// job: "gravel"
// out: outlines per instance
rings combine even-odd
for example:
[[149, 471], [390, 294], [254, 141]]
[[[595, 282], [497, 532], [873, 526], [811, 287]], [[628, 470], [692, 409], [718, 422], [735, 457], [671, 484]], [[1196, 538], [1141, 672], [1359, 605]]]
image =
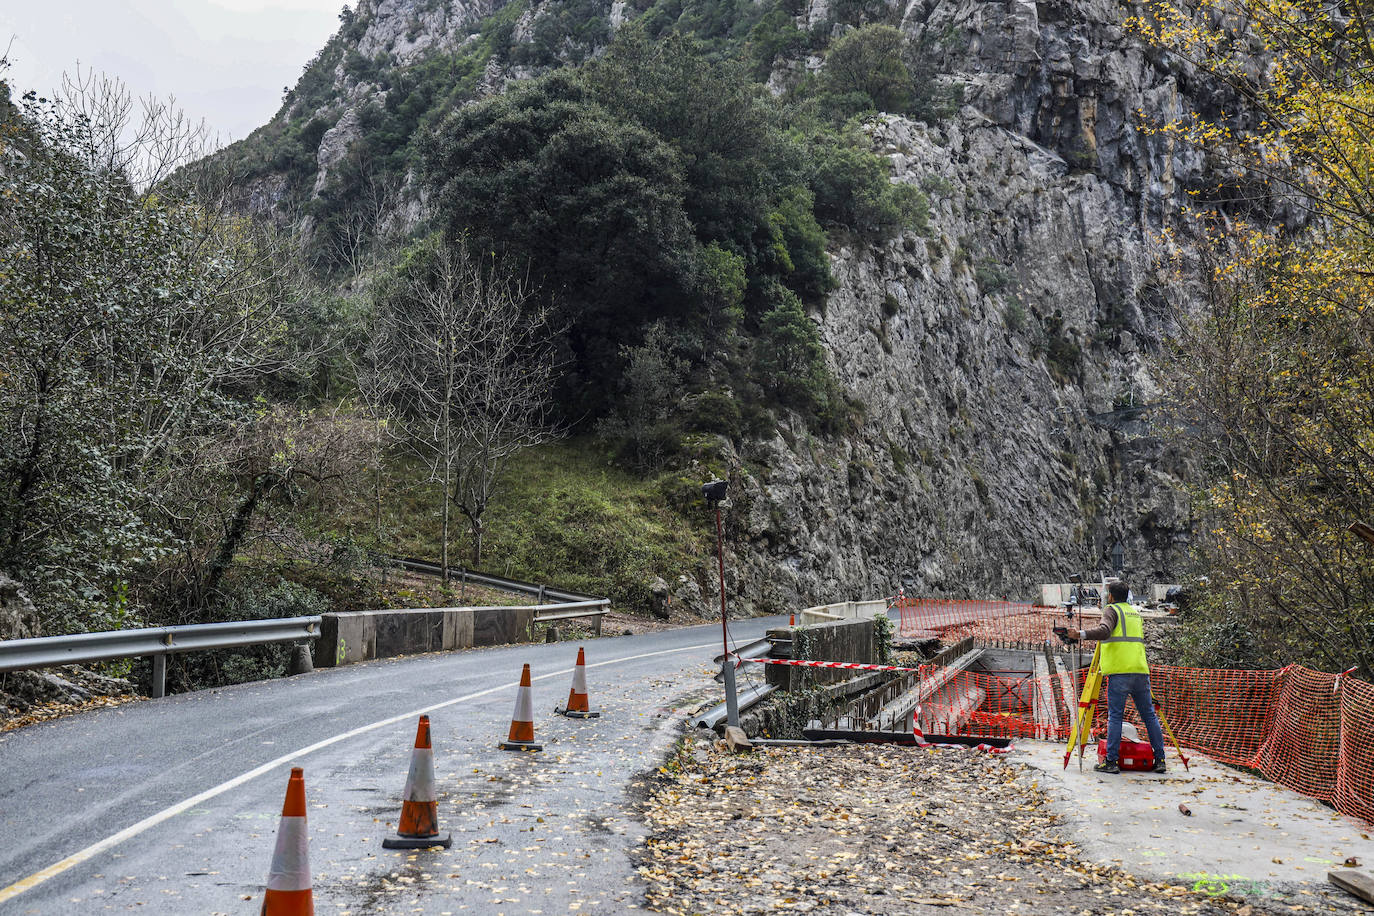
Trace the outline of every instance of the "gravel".
[[731, 756], [717, 743], [691, 737], [651, 780], [641, 810], [650, 831], [636, 863], [648, 886], [646, 904], [653, 911], [673, 914], [795, 912], [834, 914], [925, 914], [957, 910], [1010, 914], [1120, 914], [1124, 916], [1292, 913], [1292, 906], [1198, 896], [1189, 886], [1158, 883], [1080, 860], [1078, 848], [1065, 838], [1034, 770], [996, 755], [881, 745], [761, 748], [748, 755]]

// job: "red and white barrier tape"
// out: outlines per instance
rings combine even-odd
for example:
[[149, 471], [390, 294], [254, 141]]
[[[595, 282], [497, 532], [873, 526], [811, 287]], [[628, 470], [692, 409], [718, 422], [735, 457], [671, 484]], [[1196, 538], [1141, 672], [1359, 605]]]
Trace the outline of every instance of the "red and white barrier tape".
[[913, 711], [913, 734], [916, 744], [923, 748], [939, 748], [982, 751], [987, 753], [1000, 754], [1008, 753], [1011, 749], [1011, 744], [1004, 748], [998, 748], [985, 743], [971, 746], [961, 744], [941, 743], [934, 743], [926, 741], [920, 726], [920, 719], [923, 708], [918, 704]]

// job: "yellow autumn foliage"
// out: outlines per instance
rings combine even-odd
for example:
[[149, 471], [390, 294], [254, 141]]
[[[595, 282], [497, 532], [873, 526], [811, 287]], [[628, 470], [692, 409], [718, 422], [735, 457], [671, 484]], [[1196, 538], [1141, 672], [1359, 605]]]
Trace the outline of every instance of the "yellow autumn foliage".
[[1149, 2], [1128, 26], [1171, 56], [1171, 62], [1235, 102], [1233, 110], [1159, 123], [1140, 112], [1142, 129], [1205, 150], [1218, 166], [1218, 187], [1194, 190], [1195, 245], [1175, 267], [1201, 288], [1203, 308], [1186, 319], [1170, 364], [1180, 434], [1196, 446], [1203, 475], [1197, 507], [1205, 517], [1200, 558], [1212, 583], [1195, 634], [1201, 663], [1270, 665], [1302, 660], [1336, 671], [1357, 663], [1366, 677], [1374, 672], [1374, 551], [1346, 530], [1356, 520], [1374, 521], [1374, 244], [1374, 50], [1366, 0], [1340, 6], [1308, 0], [1202, 0], [1196, 3]]

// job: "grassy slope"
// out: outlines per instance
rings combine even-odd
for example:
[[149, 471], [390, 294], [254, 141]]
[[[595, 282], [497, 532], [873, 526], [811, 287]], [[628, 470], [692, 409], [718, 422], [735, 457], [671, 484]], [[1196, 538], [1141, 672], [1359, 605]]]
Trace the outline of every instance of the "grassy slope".
[[[622, 610], [647, 612], [650, 602], [649, 584], [657, 575], [674, 586], [679, 575], [689, 574], [710, 552], [710, 523], [699, 493], [700, 481], [671, 471], [648, 477], [633, 475], [611, 465], [595, 440], [572, 439], [525, 451], [507, 468], [498, 497], [487, 513], [487, 535], [480, 570], [611, 597]], [[440, 556], [439, 494], [433, 485], [424, 483], [424, 470], [413, 465], [404, 469], [406, 480], [396, 481], [384, 509], [394, 552], [436, 559]], [[470, 546], [466, 521], [454, 511], [459, 536], [451, 547], [451, 563], [467, 563]]]

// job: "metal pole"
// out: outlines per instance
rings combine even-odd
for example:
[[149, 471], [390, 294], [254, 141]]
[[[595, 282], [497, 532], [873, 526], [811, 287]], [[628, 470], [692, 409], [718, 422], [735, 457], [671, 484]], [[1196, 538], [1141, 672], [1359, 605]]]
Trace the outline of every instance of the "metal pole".
[[[1081, 720], [1085, 712], [1080, 702], [1079, 716], [1080, 716], [1078, 736], [1078, 761], [1080, 772], [1082, 772], [1085, 740], [1085, 736], [1091, 728], [1091, 722], [1085, 723]], [[1081, 610], [1078, 621], [1080, 638], [1074, 642], [1074, 657], [1075, 661], [1073, 682], [1076, 695], [1078, 691], [1078, 675], [1081, 664], [1081, 655], [1082, 617]]]
[[159, 654], [152, 657], [151, 697], [156, 698], [161, 698], [165, 696], [165, 681], [167, 658], [166, 654]]
[[726, 694], [727, 716], [727, 725], [739, 727], [739, 716], [734, 665], [730, 652], [724, 580], [723, 549], [723, 529], [721, 511], [718, 503], [715, 510], [716, 518], [718, 554], [718, 568], [720, 587], [722, 634], [723, 648], [722, 671]]

